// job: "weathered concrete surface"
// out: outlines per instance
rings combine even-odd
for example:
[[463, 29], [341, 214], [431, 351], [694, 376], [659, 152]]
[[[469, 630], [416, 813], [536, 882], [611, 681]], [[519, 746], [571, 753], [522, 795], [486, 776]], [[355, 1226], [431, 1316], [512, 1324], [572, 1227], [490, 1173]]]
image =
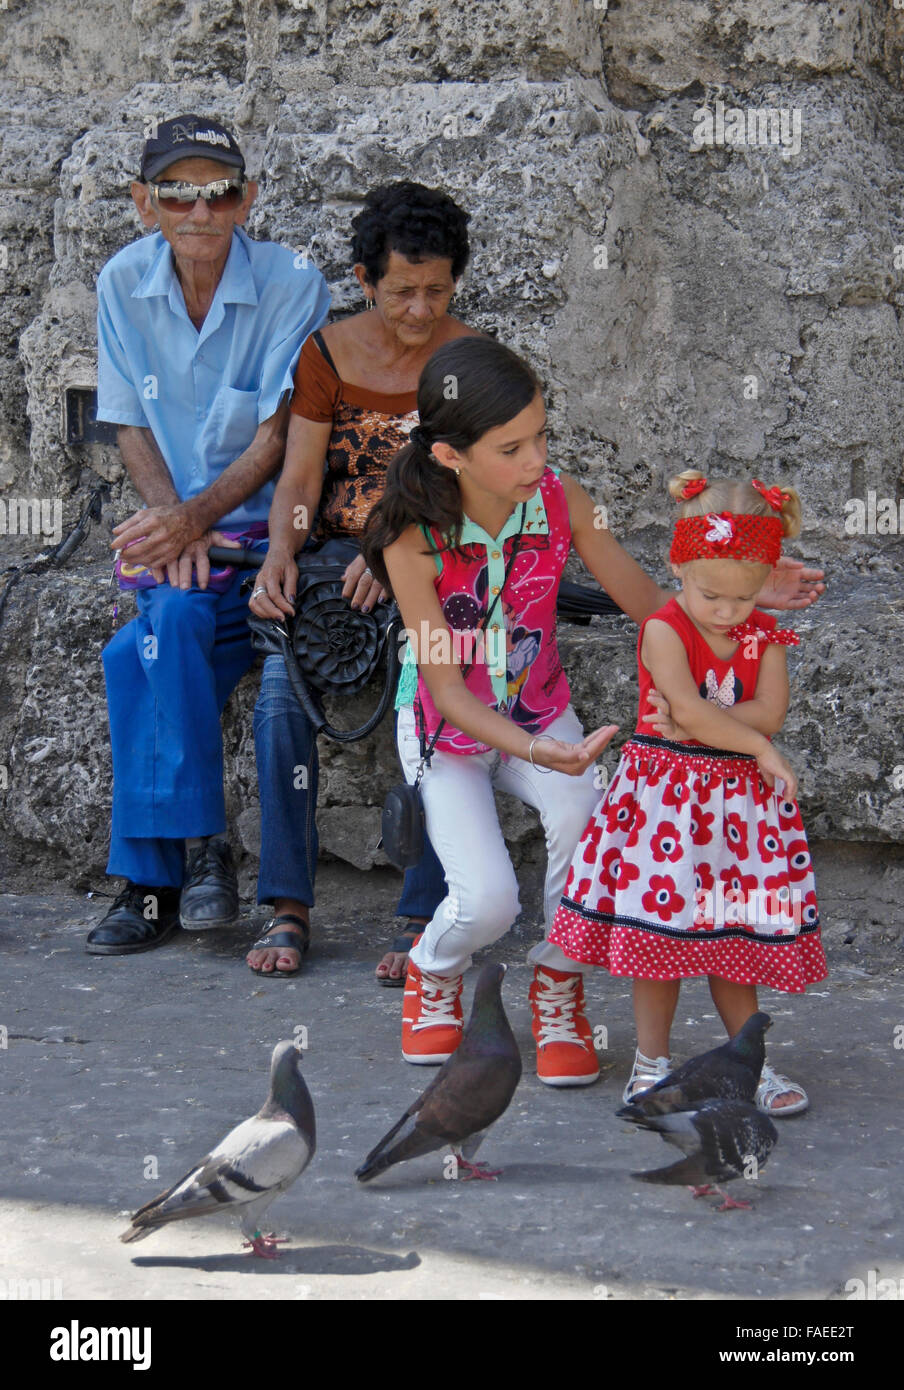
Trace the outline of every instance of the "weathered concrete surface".
[[[352, 1177], [354, 1167], [429, 1078], [397, 1057], [401, 994], [376, 987], [371, 972], [395, 902], [396, 875], [331, 867], [320, 873], [315, 944], [303, 974], [290, 982], [252, 978], [240, 960], [252, 924], [228, 933], [176, 938], [159, 951], [119, 960], [87, 957], [81, 946], [86, 924], [104, 905], [75, 898], [0, 897], [4, 973], [0, 985], [0, 1019], [10, 1036], [0, 1056], [5, 1097], [0, 1149], [1, 1279], [60, 1279], [62, 1298], [555, 1298], [844, 1298], [847, 1279], [904, 1276], [900, 1173], [904, 1054], [893, 1042], [904, 1021], [904, 980], [899, 969], [869, 974], [844, 949], [832, 950], [832, 978], [803, 999], [763, 993], [773, 1018], [771, 1060], [806, 1084], [813, 1102], [809, 1114], [781, 1122], [779, 1144], [751, 1193], [755, 1210], [719, 1213], [684, 1190], [641, 1186], [629, 1172], [665, 1163], [668, 1153], [653, 1135], [634, 1135], [613, 1116], [633, 1052], [629, 984], [600, 975], [588, 986], [589, 1017], [608, 1031], [601, 1083], [576, 1093], [550, 1092], [533, 1075], [524, 953], [535, 936], [536, 883], [524, 882], [522, 924], [491, 953], [510, 964], [503, 995], [525, 1058], [525, 1074], [512, 1106], [487, 1139], [482, 1156], [506, 1171], [494, 1185], [443, 1181], [441, 1155], [417, 1160], [362, 1188]], [[300, 1025], [308, 1030], [305, 1071], [318, 1115], [318, 1151], [308, 1173], [271, 1208], [275, 1228], [293, 1237], [280, 1263], [249, 1262], [232, 1222], [220, 1217], [169, 1228], [136, 1247], [117, 1242], [126, 1214], [176, 1177], [264, 1097], [270, 1048]], [[674, 1032], [675, 1053], [686, 1055], [719, 1041], [719, 1027], [703, 981], [685, 985]], [[142, 1177], [150, 1156], [156, 1156], [159, 1178]]]

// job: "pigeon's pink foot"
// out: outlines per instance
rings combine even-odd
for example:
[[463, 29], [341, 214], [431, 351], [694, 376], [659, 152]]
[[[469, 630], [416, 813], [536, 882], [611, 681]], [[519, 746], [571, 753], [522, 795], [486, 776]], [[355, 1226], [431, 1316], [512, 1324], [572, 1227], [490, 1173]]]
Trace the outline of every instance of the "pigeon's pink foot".
[[251, 1255], [272, 1260], [277, 1259], [279, 1254], [275, 1238], [262, 1236], [258, 1231], [251, 1240], [243, 1242], [243, 1248], [248, 1248]]
[[690, 1190], [694, 1198], [698, 1198], [710, 1194], [713, 1190], [712, 1185], [708, 1184], [701, 1186], [691, 1186], [689, 1190]]
[[263, 1238], [267, 1243], [271, 1244], [290, 1243], [290, 1238], [287, 1236], [280, 1236], [273, 1232], [266, 1234]]
[[466, 1169], [463, 1181], [474, 1179], [494, 1180], [501, 1174], [502, 1170], [489, 1170], [487, 1163], [472, 1164], [461, 1156], [457, 1156], [459, 1170]]
[[729, 1195], [723, 1192], [718, 1187], [714, 1190], [724, 1199], [722, 1205], [717, 1208], [718, 1211], [723, 1211], [731, 1209], [752, 1209], [752, 1203], [745, 1201], [741, 1201], [734, 1199]]

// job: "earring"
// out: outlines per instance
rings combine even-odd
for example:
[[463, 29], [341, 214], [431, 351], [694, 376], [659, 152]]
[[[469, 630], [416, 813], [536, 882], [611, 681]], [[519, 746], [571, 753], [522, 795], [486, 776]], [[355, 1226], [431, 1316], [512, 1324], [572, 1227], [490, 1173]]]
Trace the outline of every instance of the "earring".
[[373, 310], [375, 306], [374, 298], [367, 296], [367, 310]]
[[460, 476], [461, 472], [460, 468], [456, 467], [454, 471], [455, 471], [456, 476]]

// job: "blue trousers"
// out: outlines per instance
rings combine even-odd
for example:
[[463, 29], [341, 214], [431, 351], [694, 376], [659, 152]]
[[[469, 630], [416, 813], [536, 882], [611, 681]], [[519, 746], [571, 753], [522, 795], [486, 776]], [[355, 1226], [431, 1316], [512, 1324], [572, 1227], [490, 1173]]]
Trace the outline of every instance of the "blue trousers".
[[107, 872], [152, 886], [182, 886], [185, 838], [222, 833], [226, 828], [220, 717], [228, 697], [254, 660], [246, 621], [248, 597], [240, 595], [241, 572], [222, 595], [194, 588], [184, 592], [165, 584], [137, 592], [138, 616], [115, 635], [103, 653], [113, 759], [114, 788], [111, 843]]
[[[166, 584], [137, 592], [138, 616], [115, 635], [103, 653], [114, 770], [112, 833], [107, 872], [145, 885], [181, 887], [184, 869], [184, 838], [222, 833], [226, 828], [220, 718], [229, 695], [255, 659], [247, 628], [247, 597], [240, 594], [241, 572], [222, 595], [193, 588], [185, 593]], [[283, 659], [270, 656], [266, 661], [253, 723], [263, 822], [258, 902], [287, 896], [312, 905], [318, 845], [315, 817], [318, 779], [317, 749], [309, 722], [292, 694]], [[431, 918], [447, 891], [441, 866], [429, 842], [419, 865], [407, 873], [397, 915]]]

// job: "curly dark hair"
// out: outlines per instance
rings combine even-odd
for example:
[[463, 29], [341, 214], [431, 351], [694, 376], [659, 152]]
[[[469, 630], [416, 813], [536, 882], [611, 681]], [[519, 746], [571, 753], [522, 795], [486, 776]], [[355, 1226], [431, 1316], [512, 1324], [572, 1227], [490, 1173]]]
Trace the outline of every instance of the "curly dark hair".
[[369, 284], [375, 284], [386, 272], [389, 254], [394, 250], [414, 262], [435, 258], [449, 258], [453, 280], [458, 278], [466, 266], [469, 256], [467, 225], [471, 217], [445, 193], [411, 181], [402, 181], [373, 188], [366, 196], [364, 209], [351, 221], [353, 229], [352, 249], [353, 261], [364, 265]]

